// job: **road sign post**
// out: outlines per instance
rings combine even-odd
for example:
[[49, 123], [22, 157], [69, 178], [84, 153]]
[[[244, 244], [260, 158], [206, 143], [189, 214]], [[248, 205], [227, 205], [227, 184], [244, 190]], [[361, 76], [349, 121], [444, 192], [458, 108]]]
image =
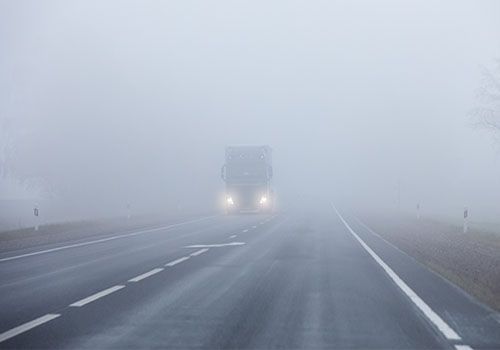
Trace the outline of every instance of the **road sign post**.
[[35, 219], [35, 228], [34, 226], [35, 231], [38, 231], [39, 227], [38, 216], [39, 218], [39, 210], [38, 206], [35, 206], [33, 210], [34, 215]]
[[464, 234], [468, 232], [468, 209], [466, 206], [464, 209], [463, 218], [464, 216], [463, 228], [463, 232]]

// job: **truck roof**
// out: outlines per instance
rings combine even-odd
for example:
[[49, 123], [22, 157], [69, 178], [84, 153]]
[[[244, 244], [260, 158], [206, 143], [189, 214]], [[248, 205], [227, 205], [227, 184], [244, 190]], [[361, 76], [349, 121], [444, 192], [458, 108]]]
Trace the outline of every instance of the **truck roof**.
[[268, 145], [260, 144], [262, 145], [248, 144], [234, 144], [230, 145], [227, 145], [226, 148], [263, 148], [271, 149], [272, 148]]
[[239, 159], [243, 160], [245, 159], [249, 160], [253, 158], [262, 160], [268, 163], [271, 163], [272, 157], [272, 150], [270, 146], [266, 145], [227, 145], [225, 151], [226, 161], [233, 161]]

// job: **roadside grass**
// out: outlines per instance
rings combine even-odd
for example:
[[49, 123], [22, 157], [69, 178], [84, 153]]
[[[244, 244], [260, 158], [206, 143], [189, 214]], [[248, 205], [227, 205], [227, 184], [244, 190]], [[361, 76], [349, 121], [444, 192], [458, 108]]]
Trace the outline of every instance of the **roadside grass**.
[[469, 231], [464, 235], [462, 225], [441, 219], [423, 217], [419, 219], [408, 215], [398, 214], [380, 216], [376, 215], [364, 214], [359, 217], [377, 233], [437, 273], [461, 288], [480, 301], [500, 312], [500, 224], [473, 222], [469, 223]]

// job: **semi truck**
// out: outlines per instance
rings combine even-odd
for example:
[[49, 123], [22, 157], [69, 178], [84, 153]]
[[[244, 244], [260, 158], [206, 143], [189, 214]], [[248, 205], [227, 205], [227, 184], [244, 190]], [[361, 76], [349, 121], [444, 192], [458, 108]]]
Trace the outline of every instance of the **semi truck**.
[[266, 145], [232, 145], [225, 148], [225, 163], [221, 170], [221, 176], [225, 184], [225, 203], [226, 213], [230, 214], [245, 213], [267, 213], [272, 212], [274, 205], [274, 192], [272, 188], [271, 180], [273, 176], [272, 159], [272, 148]]

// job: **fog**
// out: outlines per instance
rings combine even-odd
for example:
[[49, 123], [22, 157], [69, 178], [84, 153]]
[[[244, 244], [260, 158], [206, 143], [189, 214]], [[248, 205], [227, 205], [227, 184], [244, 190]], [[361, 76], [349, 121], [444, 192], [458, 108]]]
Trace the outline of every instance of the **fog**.
[[[136, 213], [173, 210], [210, 210], [217, 207], [224, 188], [219, 172], [224, 160], [224, 147], [229, 144], [269, 144], [274, 150], [274, 185], [282, 206], [305, 195], [321, 196], [342, 204], [357, 207], [412, 210], [419, 202], [425, 214], [459, 216], [466, 205], [477, 220], [494, 220], [500, 211], [500, 159], [493, 135], [474, 127], [469, 112], [477, 104], [476, 91], [481, 83], [481, 66], [487, 66], [500, 56], [500, 3], [496, 1], [83, 1], [0, 1], [0, 159], [1, 173], [0, 195], [4, 209], [16, 201], [32, 204], [48, 203], [51, 220], [122, 215], [128, 202]], [[19, 207], [1, 219], [31, 215]]]

